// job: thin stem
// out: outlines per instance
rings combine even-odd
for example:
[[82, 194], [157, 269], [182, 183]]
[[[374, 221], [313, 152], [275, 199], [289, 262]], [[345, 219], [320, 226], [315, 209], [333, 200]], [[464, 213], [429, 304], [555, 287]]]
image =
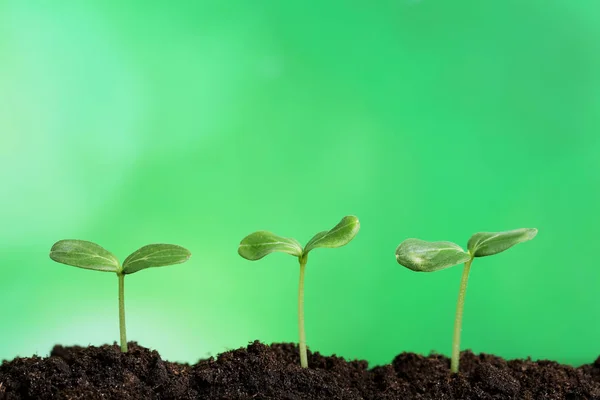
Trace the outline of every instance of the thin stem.
[[127, 352], [128, 350], [127, 346], [126, 331], [125, 317], [124, 296], [124, 274], [121, 273], [117, 273], [119, 285], [119, 318], [120, 338], [121, 352]]
[[307, 354], [306, 337], [304, 323], [304, 280], [305, 270], [307, 259], [306, 255], [304, 255], [299, 258], [300, 262], [300, 276], [299, 280], [298, 303], [298, 316], [299, 338], [299, 346], [301, 366], [303, 368], [308, 368]]
[[451, 368], [451, 373], [458, 373], [459, 368], [460, 348], [460, 339], [462, 328], [462, 319], [468, 279], [470, 269], [473, 258], [465, 263], [460, 286], [458, 297], [455, 320], [453, 341], [452, 345]]

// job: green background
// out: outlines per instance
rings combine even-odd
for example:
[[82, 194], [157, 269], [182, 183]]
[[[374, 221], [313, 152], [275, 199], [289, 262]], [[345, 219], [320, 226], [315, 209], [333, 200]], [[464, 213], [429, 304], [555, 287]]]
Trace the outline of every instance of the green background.
[[394, 250], [403, 239], [450, 240], [464, 246], [473, 232], [539, 227], [538, 237], [507, 252], [474, 261], [466, 300], [462, 347], [509, 357], [545, 358], [575, 364], [593, 361], [600, 352], [600, 266], [595, 255], [599, 235], [600, 167], [600, 4], [596, 1], [412, 1], [150, 2], [0, 1], [0, 305], [0, 358], [47, 353], [55, 343], [95, 345], [118, 340], [116, 276], [54, 264], [47, 256], [53, 242], [67, 237], [97, 241], [122, 258], [142, 245], [155, 242], [178, 243], [191, 249], [194, 257], [184, 265], [140, 272], [126, 279], [126, 303], [129, 338], [160, 351], [167, 360], [192, 361], [258, 340], [297, 341], [296, 302], [298, 267], [295, 259], [281, 253], [253, 263], [237, 256], [237, 244], [249, 232], [264, 229], [305, 242], [316, 232], [333, 227], [343, 215], [354, 214], [361, 219], [361, 230], [353, 242], [338, 250], [320, 249], [311, 254], [306, 277], [306, 327], [309, 346], [324, 353], [385, 363], [402, 351], [450, 353], [456, 299], [462, 267], [431, 274], [416, 274], [396, 264]]

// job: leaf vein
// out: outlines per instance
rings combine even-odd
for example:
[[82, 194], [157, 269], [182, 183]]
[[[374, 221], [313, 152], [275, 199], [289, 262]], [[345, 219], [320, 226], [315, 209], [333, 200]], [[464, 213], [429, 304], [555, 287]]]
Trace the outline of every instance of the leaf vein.
[[99, 258], [107, 261], [114, 265], [115, 261], [100, 255], [92, 253], [79, 252], [69, 251], [53, 251], [53, 253], [61, 253], [69, 255], [84, 255], [88, 257], [86, 258]]

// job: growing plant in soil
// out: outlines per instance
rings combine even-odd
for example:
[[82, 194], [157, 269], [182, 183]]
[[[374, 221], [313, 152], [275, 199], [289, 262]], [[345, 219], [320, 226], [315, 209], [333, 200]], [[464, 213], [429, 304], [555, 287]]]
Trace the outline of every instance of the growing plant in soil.
[[118, 278], [118, 292], [120, 339], [121, 352], [127, 352], [127, 346], [124, 299], [124, 276], [148, 268], [165, 266], [182, 263], [188, 260], [191, 254], [188, 250], [178, 245], [166, 244], [151, 244], [142, 247], [128, 256], [122, 264], [112, 253], [95, 243], [81, 240], [60, 240], [53, 245], [50, 252], [50, 258], [55, 261], [64, 264], [81, 268], [107, 272], [115, 272]]
[[432, 272], [444, 269], [464, 262], [464, 267], [459, 290], [455, 320], [451, 360], [451, 372], [457, 373], [459, 369], [460, 343], [460, 338], [462, 327], [462, 319], [469, 272], [474, 258], [488, 256], [500, 253], [519, 243], [533, 239], [537, 233], [537, 229], [529, 228], [523, 228], [514, 230], [501, 232], [482, 232], [474, 234], [469, 240], [467, 245], [468, 251], [466, 252], [457, 244], [445, 241], [435, 242], [429, 242], [418, 239], [406, 239], [396, 248], [396, 258], [398, 263], [414, 271], [421, 272]]
[[276, 235], [268, 231], [257, 231], [245, 237], [240, 244], [238, 250], [239, 255], [246, 259], [253, 261], [258, 260], [273, 252], [280, 252], [289, 254], [298, 258], [300, 266], [300, 272], [298, 296], [298, 311], [299, 345], [301, 365], [304, 369], [308, 367], [305, 329], [304, 324], [304, 276], [308, 255], [311, 250], [318, 248], [335, 248], [343, 246], [350, 242], [356, 235], [360, 227], [359, 219], [354, 216], [346, 216], [334, 227], [330, 230], [317, 233], [303, 248], [297, 240]]

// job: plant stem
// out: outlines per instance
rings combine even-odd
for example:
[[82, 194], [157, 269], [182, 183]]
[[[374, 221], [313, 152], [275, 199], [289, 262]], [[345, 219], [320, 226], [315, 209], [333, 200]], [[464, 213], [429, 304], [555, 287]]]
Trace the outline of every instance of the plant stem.
[[451, 368], [451, 373], [458, 373], [459, 368], [460, 348], [460, 339], [462, 328], [462, 319], [468, 279], [470, 269], [473, 258], [465, 263], [460, 286], [458, 297], [455, 320], [453, 341], [452, 345]]
[[307, 255], [304, 255], [299, 258], [300, 262], [300, 276], [299, 280], [298, 303], [298, 316], [299, 338], [299, 346], [301, 366], [303, 369], [308, 367], [307, 355], [306, 338], [304, 323], [304, 280], [305, 270], [307, 259]]
[[119, 285], [119, 318], [120, 338], [121, 352], [127, 352], [128, 350], [127, 346], [126, 331], [125, 317], [124, 296], [124, 274], [120, 273], [117, 273]]

